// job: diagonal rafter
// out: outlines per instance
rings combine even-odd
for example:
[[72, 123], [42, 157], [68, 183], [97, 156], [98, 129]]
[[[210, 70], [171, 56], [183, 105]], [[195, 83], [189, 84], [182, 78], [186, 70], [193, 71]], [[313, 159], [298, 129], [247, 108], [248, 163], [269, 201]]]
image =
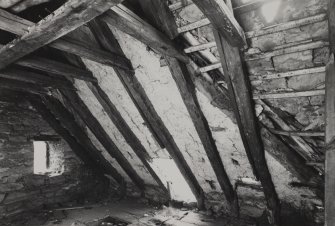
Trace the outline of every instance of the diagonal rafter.
[[[209, 160], [214, 170], [215, 174], [228, 202], [232, 205], [232, 210], [237, 211], [238, 207], [237, 199], [237, 195], [225, 169], [219, 152], [207, 121], [198, 102], [195, 91], [195, 87], [192, 80], [186, 65], [182, 62], [169, 57], [165, 57], [171, 73], [175, 81], [185, 105], [188, 111], [201, 141], [203, 145]], [[163, 1], [149, 0], [145, 0], [140, 3], [147, 16], [148, 19], [154, 20], [154, 23], [166, 33], [171, 34], [177, 33], [177, 26], [173, 16], [166, 11], [167, 9], [170, 13], [168, 6]], [[175, 26], [164, 26], [165, 22], [170, 20], [169, 24], [174, 23]], [[146, 6], [151, 5], [151, 10], [146, 10]]]
[[26, 55], [37, 50], [37, 49], [50, 43], [65, 35], [100, 15], [112, 7], [122, 2], [124, 0], [69, 0], [62, 6], [53, 13], [38, 23], [29, 28], [29, 31], [19, 38], [6, 45], [0, 49], [0, 69], [5, 67]]
[[[261, 182], [267, 203], [269, 220], [271, 225], [280, 225], [280, 202], [265, 159], [265, 152], [257, 120], [254, 109], [254, 104], [251, 95], [251, 90], [247, 75], [242, 60], [239, 49], [231, 39], [233, 33], [226, 30], [225, 27], [218, 24], [218, 18], [222, 19], [227, 18], [229, 22], [234, 20], [226, 15], [233, 15], [232, 10], [227, 6], [223, 0], [210, 0], [206, 1], [194, 0], [194, 2], [211, 21], [215, 29], [213, 30], [226, 80], [228, 85], [228, 89], [230, 94], [230, 98], [234, 106], [234, 110], [242, 138], [244, 136], [244, 143], [249, 161], [253, 168], [256, 175]], [[244, 42], [238, 42], [238, 47], [243, 47]], [[218, 16], [212, 19], [213, 15], [217, 15]], [[211, 16], [210, 12], [216, 12]], [[207, 2], [209, 4], [203, 4]]]

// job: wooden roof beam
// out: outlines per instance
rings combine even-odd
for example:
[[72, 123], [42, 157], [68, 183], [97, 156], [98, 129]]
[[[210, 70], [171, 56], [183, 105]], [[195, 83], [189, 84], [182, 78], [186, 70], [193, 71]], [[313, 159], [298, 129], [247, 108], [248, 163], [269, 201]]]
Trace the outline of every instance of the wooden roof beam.
[[111, 0], [107, 1], [103, 0], [70, 0], [50, 15], [38, 23], [30, 27], [28, 31], [21, 37], [9, 43], [0, 49], [0, 70], [37, 49], [50, 43], [65, 35], [91, 20], [100, 15], [114, 6], [122, 2], [124, 0]]
[[214, 28], [217, 29], [220, 34], [233, 46], [237, 46], [241, 47], [246, 44], [246, 40], [244, 32], [242, 28], [236, 20], [231, 9], [226, 4], [223, 0], [193, 0], [193, 1], [210, 21]]

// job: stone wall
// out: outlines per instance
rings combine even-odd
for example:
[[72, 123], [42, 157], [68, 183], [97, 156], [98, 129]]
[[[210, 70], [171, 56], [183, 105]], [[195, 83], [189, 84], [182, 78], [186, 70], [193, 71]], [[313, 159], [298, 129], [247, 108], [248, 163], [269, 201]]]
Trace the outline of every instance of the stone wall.
[[75, 155], [64, 140], [54, 141], [50, 142], [50, 150], [54, 150], [53, 153], [62, 157], [63, 165], [62, 174], [57, 176], [38, 175], [34, 173], [34, 156], [33, 137], [40, 135], [55, 135], [55, 133], [48, 125], [35, 111], [29, 104], [0, 101], [0, 218], [13, 216], [24, 211], [38, 208], [55, 204], [63, 204], [68, 201], [82, 201], [91, 198], [97, 198], [96, 195], [106, 193], [106, 189], [108, 184], [101, 180], [88, 169], [84, 168], [82, 163]]

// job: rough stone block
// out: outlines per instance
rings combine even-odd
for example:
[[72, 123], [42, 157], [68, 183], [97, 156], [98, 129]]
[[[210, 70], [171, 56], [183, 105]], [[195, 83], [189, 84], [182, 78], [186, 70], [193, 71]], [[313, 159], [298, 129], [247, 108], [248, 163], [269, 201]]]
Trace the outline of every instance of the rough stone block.
[[292, 115], [295, 115], [300, 111], [303, 106], [308, 106], [309, 104], [309, 98], [307, 97], [300, 97], [296, 98], [291, 98], [273, 99], [269, 99], [268, 102], [269, 102], [271, 106], [283, 109]]
[[274, 65], [276, 71], [281, 72], [282, 72], [301, 69], [313, 67], [314, 66], [313, 61], [313, 59], [312, 50], [308, 50], [300, 52], [299, 52], [282, 55], [276, 56], [273, 57], [273, 61]]
[[264, 59], [254, 60], [248, 61], [246, 62], [248, 70], [251, 75], [261, 75], [270, 73], [274, 72], [275, 68], [274, 70], [273, 64], [271, 58], [266, 58]]
[[253, 86], [255, 89], [261, 92], [272, 92], [280, 90], [283, 90], [288, 88], [286, 83], [286, 79], [284, 78], [280, 78], [282, 79], [278, 79], [264, 80], [260, 83]]
[[313, 54], [313, 60], [314, 64], [319, 66], [320, 65], [326, 65], [328, 63], [329, 59], [329, 47], [324, 47], [322, 48], [314, 49]]
[[288, 87], [294, 90], [300, 91], [301, 90], [309, 90], [314, 89], [325, 82], [325, 73], [318, 73], [314, 74], [311, 74], [296, 76], [288, 78], [287, 84], [288, 82]]

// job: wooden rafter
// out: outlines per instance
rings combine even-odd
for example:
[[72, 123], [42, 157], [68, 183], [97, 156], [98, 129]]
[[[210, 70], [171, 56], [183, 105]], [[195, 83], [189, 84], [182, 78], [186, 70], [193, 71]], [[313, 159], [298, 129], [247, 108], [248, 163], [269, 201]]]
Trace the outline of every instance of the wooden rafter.
[[192, 0], [200, 9], [209, 20], [214, 27], [224, 38], [228, 40], [231, 45], [236, 46], [243, 46], [246, 42], [244, 31], [234, 17], [232, 11], [226, 4], [223, 0]]
[[119, 164], [127, 174], [138, 187], [141, 191], [145, 192], [145, 186], [144, 182], [134, 169], [130, 163], [125, 157], [102, 126], [99, 122], [90, 111], [86, 105], [81, 99], [75, 91], [67, 90], [61, 90], [62, 95], [65, 103], [73, 108], [78, 116], [79, 116], [88, 127], [103, 146], [106, 150]]
[[[203, 207], [203, 191], [189, 166], [183, 156], [172, 136], [164, 124], [162, 120], [154, 108], [145, 91], [143, 87], [134, 74], [117, 68], [113, 68], [121, 81], [125, 87], [129, 95], [132, 99], [142, 116], [145, 121], [155, 137], [161, 146], [165, 147], [175, 162], [182, 175], [183, 175], [186, 181], [189, 185], [197, 200], [199, 206]], [[124, 54], [113, 34], [110, 30], [107, 25], [105, 31], [108, 38], [103, 40], [98, 40], [103, 49], [110, 51], [117, 52], [123, 56]]]
[[[209, 160], [217, 178], [221, 188], [224, 193], [226, 198], [231, 205], [234, 212], [238, 210], [237, 195], [231, 183], [228, 175], [225, 169], [219, 152], [207, 121], [202, 111], [195, 92], [195, 87], [192, 80], [186, 65], [176, 59], [168, 57], [165, 57], [171, 73], [175, 81], [185, 105], [189, 113], [200, 139], [203, 145]], [[169, 10], [167, 5], [163, 1], [147, 0], [140, 3], [149, 20], [153, 20], [155, 24], [163, 30], [167, 34], [177, 33], [172, 29], [176, 29], [177, 26], [173, 16], [164, 11]], [[165, 21], [170, 21], [176, 25], [171, 27], [164, 26]], [[146, 10], [145, 6], [149, 5], [152, 10]], [[160, 4], [154, 4], [154, 2], [160, 2]], [[155, 14], [160, 15], [159, 17], [155, 17]]]
[[175, 59], [169, 58], [167, 57], [167, 62], [172, 75], [175, 81], [180, 92], [181, 96], [188, 111], [205, 150], [212, 167], [213, 167], [215, 174], [227, 200], [229, 201], [232, 206], [233, 210], [237, 211], [237, 195], [235, 191], [227, 173], [225, 169], [219, 152], [216, 145], [215, 141], [213, 137], [208, 123], [202, 111], [197, 99], [194, 85], [191, 79], [186, 65], [182, 63]]
[[41, 115], [48, 124], [61, 136], [65, 139], [72, 149], [87, 165], [92, 166], [96, 170], [100, 170], [106, 174], [111, 175], [120, 185], [124, 185], [124, 179], [117, 171], [102, 155], [95, 147], [91, 142], [87, 135], [81, 127], [76, 123], [74, 118], [70, 112], [57, 100], [51, 97], [46, 96], [42, 97], [34, 96], [30, 96], [29, 100], [33, 106]]
[[26, 55], [54, 41], [100, 15], [112, 7], [122, 2], [122, 0], [69, 0], [52, 14], [30, 28], [28, 32], [21, 37], [4, 46], [0, 51], [0, 69], [5, 67]]
[[325, 170], [325, 177], [326, 181], [325, 186], [325, 225], [335, 225], [335, 203], [331, 200], [334, 200], [335, 196], [335, 150], [334, 146], [335, 134], [335, 65], [334, 61], [335, 49], [335, 0], [328, 0], [328, 22], [329, 26], [330, 54], [330, 59], [326, 67], [326, 94], [325, 98], [326, 108], [326, 116], [325, 120], [326, 124], [325, 131], [326, 131], [325, 142], [328, 147], [326, 151]]

